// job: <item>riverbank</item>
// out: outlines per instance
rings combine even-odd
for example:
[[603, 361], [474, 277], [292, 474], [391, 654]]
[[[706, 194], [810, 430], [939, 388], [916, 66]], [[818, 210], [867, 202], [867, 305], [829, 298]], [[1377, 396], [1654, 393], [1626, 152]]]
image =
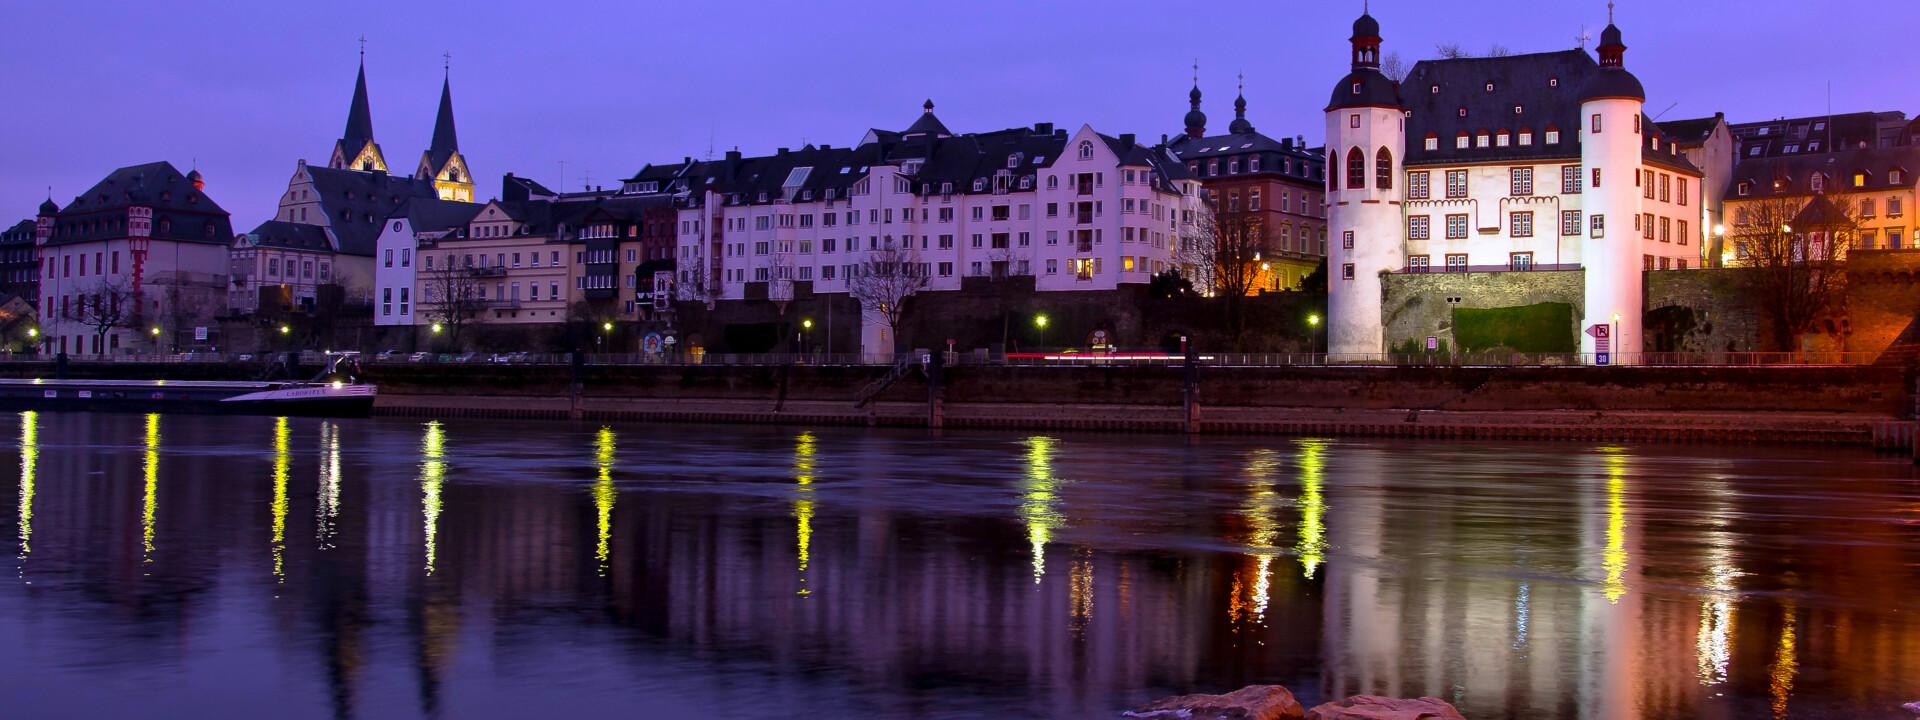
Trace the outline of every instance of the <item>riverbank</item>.
[[[1198, 409], [1188, 410], [1188, 378], [1182, 368], [1160, 366], [962, 366], [946, 369], [937, 394], [917, 365], [864, 406], [859, 402], [890, 370], [882, 366], [737, 365], [587, 365], [578, 370], [562, 365], [441, 364], [381, 363], [364, 368], [364, 379], [380, 386], [374, 414], [391, 416], [926, 427], [1174, 433], [1364, 436], [1431, 438], [1869, 445], [1894, 451], [1913, 448], [1911, 379], [1903, 368], [1861, 366], [1687, 367], [1202, 367], [1192, 388]], [[74, 363], [67, 370], [72, 378], [207, 380], [252, 378], [260, 368], [219, 363]], [[52, 363], [0, 363], [0, 377], [52, 377]]]
[[1357, 367], [1203, 368], [1197, 384], [1198, 407], [1190, 424], [1184, 373], [1179, 368], [966, 366], [949, 369], [937, 395], [922, 372], [915, 369], [862, 408], [857, 399], [887, 368], [783, 366], [588, 366], [574, 389], [566, 367], [472, 367], [375, 366], [368, 374], [382, 388], [376, 414], [412, 417], [454, 417], [818, 425], [857, 425], [1172, 433], [1368, 436], [1430, 438], [1876, 445], [1898, 450], [1911, 447], [1911, 431], [1896, 444], [1887, 428], [1910, 403], [1904, 371], [1892, 368], [1854, 367], [1708, 368], [1391, 368]]

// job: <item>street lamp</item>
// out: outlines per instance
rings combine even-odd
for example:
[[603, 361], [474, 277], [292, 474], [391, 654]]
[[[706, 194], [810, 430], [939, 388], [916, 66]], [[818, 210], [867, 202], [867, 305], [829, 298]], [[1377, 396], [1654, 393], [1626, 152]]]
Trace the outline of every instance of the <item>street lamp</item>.
[[430, 331], [436, 334], [442, 332], [442, 325], [438, 323], [433, 323], [430, 327]]
[[[290, 333], [290, 327], [285, 325], [280, 327], [280, 333], [284, 335]], [[157, 333], [157, 329], [155, 332]]]
[[1035, 324], [1037, 328], [1039, 341], [1037, 349], [1044, 353], [1044, 335], [1048, 322], [1048, 317], [1043, 314], [1035, 316]]
[[1310, 330], [1310, 354], [1317, 352], [1317, 327], [1320, 322], [1320, 317], [1316, 314], [1311, 314], [1309, 318]]

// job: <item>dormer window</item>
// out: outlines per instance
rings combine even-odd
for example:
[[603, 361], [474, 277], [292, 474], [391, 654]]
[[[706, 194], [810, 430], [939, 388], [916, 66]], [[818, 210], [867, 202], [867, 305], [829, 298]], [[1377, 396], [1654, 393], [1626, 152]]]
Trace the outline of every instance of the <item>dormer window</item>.
[[1560, 131], [1556, 128], [1551, 127], [1544, 132], [1544, 140], [1546, 144], [1558, 144], [1560, 141]]
[[[1824, 191], [1824, 175], [1817, 173], [1810, 176], [1810, 187], [1812, 191], [1818, 193]], [[1861, 183], [1861, 176], [1856, 175], [1856, 187]]]
[[1549, 77], [1549, 87], [1558, 87], [1558, 77]]
[[1466, 106], [1461, 106], [1458, 110], [1458, 117], [1467, 117], [1468, 112]]
[[1476, 136], [1476, 148], [1487, 148], [1490, 143], [1490, 136], [1487, 132], [1483, 131]]
[[1496, 137], [1496, 146], [1501, 147], [1506, 147], [1509, 145], [1510, 137], [1509, 133], [1505, 132], [1499, 132]]
[[1819, 151], [1820, 145], [1819, 141], [1810, 141], [1807, 146], [1808, 152], [1815, 152]]
[[1470, 139], [1469, 135], [1464, 131], [1460, 131], [1456, 137], [1456, 149], [1465, 149], [1469, 147]]
[[1261, 166], [1260, 156], [1254, 155], [1249, 158], [1248, 163], [1248, 172], [1260, 172]]
[[1891, 184], [1899, 184], [1903, 182], [1903, 171], [1896, 169], [1888, 171], [1887, 181]]
[[1439, 139], [1437, 135], [1431, 133], [1424, 139], [1424, 150], [1433, 151], [1438, 149], [1438, 145]]
[[1532, 144], [1533, 135], [1531, 131], [1525, 130], [1518, 133], [1517, 140], [1519, 146], [1531, 146]]
[[1009, 155], [1007, 159], [1007, 166], [1010, 170], [1018, 167], [1020, 160], [1020, 156], [1017, 152]]
[[1853, 176], [1853, 187], [1864, 187], [1866, 183], [1866, 174], [1863, 172], [1856, 172]]
[[1437, 94], [1441, 91], [1437, 84], [1430, 85], [1430, 94]]
[[1485, 91], [1489, 93], [1494, 92], [1495, 88], [1495, 84], [1492, 82], [1486, 82], [1484, 88], [1485, 86]]
[[1362, 90], [1362, 83], [1358, 82], [1354, 82], [1351, 86], [1352, 94], [1357, 95], [1361, 94]]
[[976, 178], [973, 182], [972, 189], [976, 192], [982, 191], [984, 188], [984, 178]]
[[1513, 107], [1514, 114], [1518, 115], [1523, 113], [1523, 106], [1518, 104]]
[[1737, 194], [1740, 196], [1750, 196], [1751, 184], [1747, 182], [1741, 182], [1737, 184]]
[[1799, 151], [1801, 145], [1795, 144], [1790, 144], [1785, 147], [1784, 150], [1785, 153], [1794, 153]]

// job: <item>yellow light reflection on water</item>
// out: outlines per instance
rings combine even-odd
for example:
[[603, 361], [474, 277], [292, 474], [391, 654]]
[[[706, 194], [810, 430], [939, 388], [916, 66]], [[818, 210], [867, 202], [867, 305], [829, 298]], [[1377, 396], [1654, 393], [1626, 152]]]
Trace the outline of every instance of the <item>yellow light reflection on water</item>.
[[1304, 577], [1311, 580], [1319, 565], [1325, 561], [1326, 546], [1325, 537], [1325, 517], [1327, 509], [1323, 493], [1325, 478], [1326, 452], [1332, 443], [1321, 439], [1304, 439], [1298, 442], [1298, 465], [1300, 469], [1301, 495], [1299, 502], [1301, 517], [1296, 551], [1303, 566]]
[[1771, 704], [1776, 720], [1788, 717], [1787, 709], [1797, 671], [1797, 655], [1795, 625], [1795, 607], [1789, 600], [1783, 614], [1783, 626], [1777, 642], [1775, 659], [1769, 670], [1770, 682]]
[[1091, 548], [1081, 545], [1074, 548], [1074, 559], [1069, 569], [1069, 587], [1070, 607], [1069, 628], [1076, 640], [1084, 641], [1086, 629], [1090, 623], [1094, 596], [1094, 586], [1095, 582]]
[[1244, 541], [1250, 552], [1246, 553], [1252, 565], [1236, 573], [1229, 595], [1229, 619], [1231, 623], [1263, 621], [1270, 591], [1272, 551], [1280, 534], [1281, 524], [1277, 517], [1280, 500], [1275, 488], [1275, 478], [1280, 464], [1276, 452], [1260, 448], [1249, 454], [1246, 473], [1249, 493], [1240, 511], [1249, 527]]
[[794, 467], [797, 497], [793, 504], [793, 514], [796, 520], [798, 585], [797, 595], [810, 595], [806, 574], [810, 561], [810, 549], [812, 530], [811, 524], [814, 514], [813, 488], [814, 474], [815, 436], [809, 432], [802, 432], [796, 439]]
[[38, 451], [37, 434], [37, 413], [32, 411], [20, 412], [20, 470], [18, 516], [20, 547], [20, 559], [24, 560], [31, 551], [31, 544], [35, 475]]
[[1625, 473], [1626, 457], [1622, 448], [1602, 448], [1602, 452], [1607, 453], [1605, 460], [1608, 467], [1608, 515], [1606, 535], [1607, 541], [1603, 555], [1603, 567], [1606, 573], [1604, 592], [1610, 603], [1616, 604], [1626, 593], [1625, 576], [1630, 560], [1626, 547], [1626, 482]]
[[157, 484], [159, 461], [160, 433], [160, 415], [156, 413], [146, 415], [145, 436], [144, 481], [144, 497], [142, 517], [143, 531], [143, 562], [151, 562], [150, 554], [154, 552], [155, 520], [157, 508]]
[[616, 438], [612, 428], [603, 426], [596, 435], [595, 448], [595, 460], [598, 476], [592, 491], [597, 517], [597, 541], [595, 557], [598, 564], [598, 572], [603, 578], [606, 574], [609, 551], [611, 516], [616, 497], [612, 476]]
[[320, 426], [322, 453], [316, 522], [316, 542], [319, 549], [325, 550], [334, 548], [333, 542], [340, 506], [341, 460], [339, 424], [324, 421]]
[[289, 455], [288, 443], [290, 430], [287, 417], [279, 417], [275, 419], [273, 449], [273, 497], [271, 501], [273, 573], [279, 583], [284, 583], [284, 538], [288, 505]]
[[437, 519], [441, 513], [441, 489], [445, 473], [443, 428], [437, 420], [426, 423], [421, 446], [422, 460], [420, 478], [423, 496], [423, 511], [425, 558], [425, 569], [428, 575], [433, 574], [436, 554]]
[[1051, 541], [1053, 532], [1064, 525], [1064, 518], [1055, 508], [1060, 481], [1052, 473], [1051, 462], [1058, 440], [1043, 436], [1035, 436], [1027, 439], [1028, 472], [1022, 484], [1022, 497], [1021, 514], [1028, 530], [1035, 584], [1040, 584], [1045, 572], [1045, 545]]

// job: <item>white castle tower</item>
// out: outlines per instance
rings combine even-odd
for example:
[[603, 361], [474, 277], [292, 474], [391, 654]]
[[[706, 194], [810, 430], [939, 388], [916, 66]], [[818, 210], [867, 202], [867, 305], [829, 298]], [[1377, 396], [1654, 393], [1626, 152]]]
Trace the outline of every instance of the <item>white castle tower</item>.
[[1378, 22], [1365, 13], [1352, 25], [1352, 70], [1334, 89], [1326, 113], [1329, 244], [1328, 250], [1329, 328], [1327, 351], [1336, 359], [1362, 360], [1360, 356], [1386, 352], [1382, 311], [1381, 272], [1401, 269], [1404, 264], [1401, 173], [1405, 151], [1406, 117], [1396, 84], [1379, 71], [1381, 41]]
[[[1580, 199], [1587, 218], [1587, 237], [1582, 241], [1581, 261], [1584, 271], [1584, 317], [1581, 324], [1581, 352], [1597, 353], [1596, 337], [1585, 331], [1598, 324], [1610, 327], [1610, 351], [1636, 353], [1642, 351], [1642, 240], [1635, 226], [1641, 210], [1640, 176], [1642, 165], [1644, 88], [1623, 66], [1624, 49], [1620, 30], [1610, 22], [1602, 35], [1598, 51], [1600, 68], [1581, 89], [1581, 159], [1585, 177]], [[1612, 362], [1631, 361], [1631, 355]]]

